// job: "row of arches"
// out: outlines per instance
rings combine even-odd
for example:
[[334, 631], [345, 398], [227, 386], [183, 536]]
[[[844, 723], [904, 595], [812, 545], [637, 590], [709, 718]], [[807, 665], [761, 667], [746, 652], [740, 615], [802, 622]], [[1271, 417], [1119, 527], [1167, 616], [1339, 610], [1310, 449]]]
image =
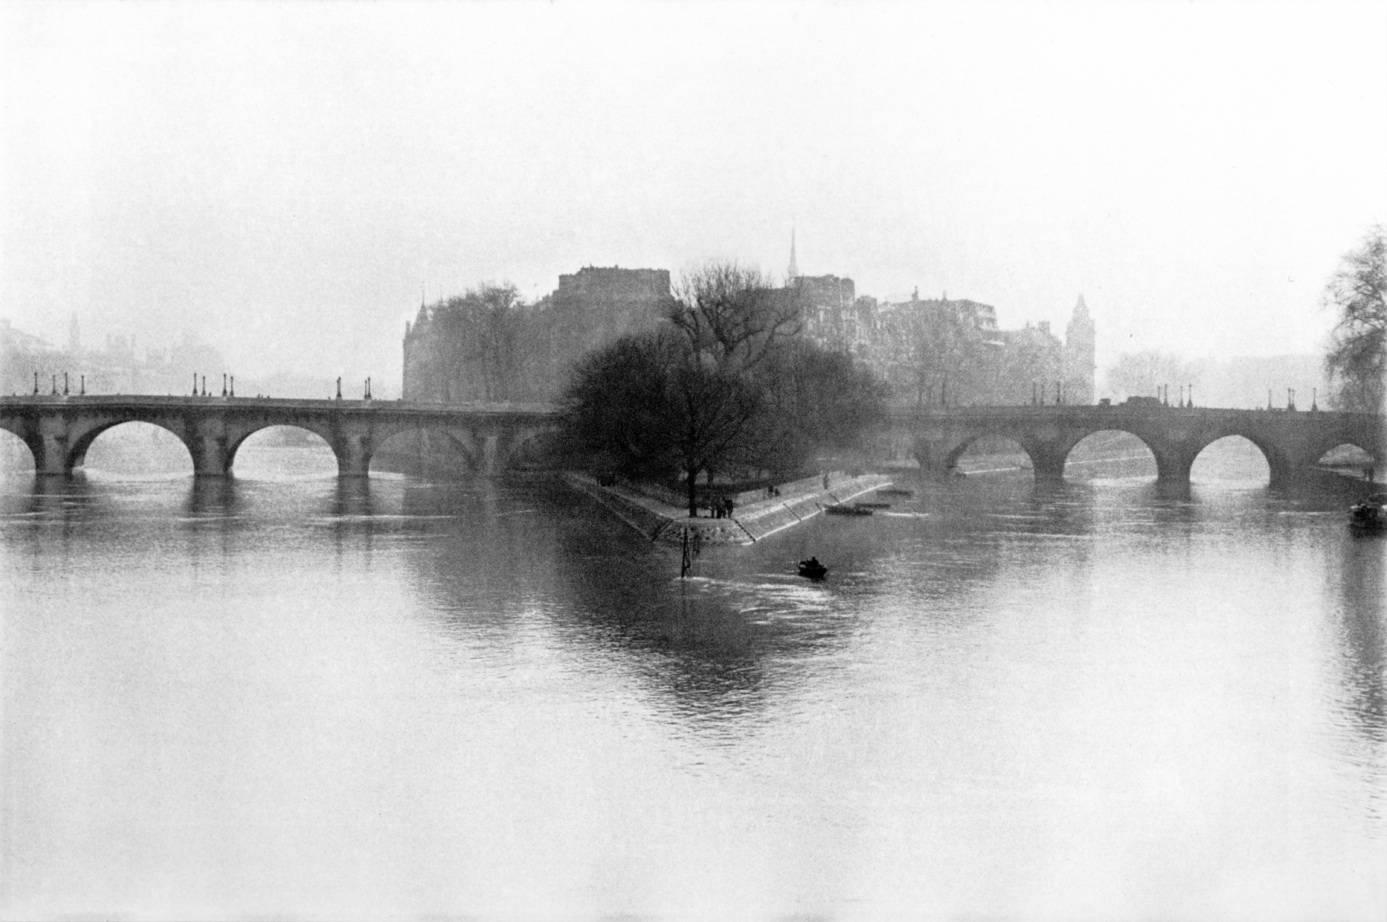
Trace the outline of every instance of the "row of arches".
[[[125, 421], [91, 432], [72, 448], [73, 467], [126, 477], [164, 477], [195, 473], [195, 463], [188, 445], [175, 431], [152, 422]], [[262, 427], [228, 448], [227, 469], [239, 476], [268, 479], [293, 479], [338, 476], [341, 461], [325, 437], [305, 427], [287, 424]], [[477, 446], [465, 444], [447, 431], [422, 428], [396, 432], [374, 446], [368, 463], [371, 473], [386, 471], [478, 473], [486, 462]], [[34, 454], [17, 434], [0, 428], [0, 471], [34, 472]], [[517, 445], [511, 453], [512, 462], [522, 464], [539, 449], [531, 440]]]
[[[1060, 462], [1065, 479], [1083, 480], [1116, 477], [1156, 479], [1159, 473], [1156, 455], [1140, 437], [1121, 430], [1103, 430], [1087, 435], [1073, 446]], [[1271, 460], [1264, 449], [1245, 436], [1231, 434], [1213, 440], [1198, 451], [1190, 470], [1191, 479], [1212, 481], [1225, 480], [1269, 482], [1274, 479]], [[1034, 458], [1018, 440], [999, 435], [987, 435], [970, 440], [959, 446], [944, 459], [944, 468], [967, 474], [983, 474], [1034, 471]], [[1345, 442], [1326, 449], [1316, 460], [1317, 464], [1365, 474], [1372, 472], [1376, 462], [1372, 454], [1362, 446]]]

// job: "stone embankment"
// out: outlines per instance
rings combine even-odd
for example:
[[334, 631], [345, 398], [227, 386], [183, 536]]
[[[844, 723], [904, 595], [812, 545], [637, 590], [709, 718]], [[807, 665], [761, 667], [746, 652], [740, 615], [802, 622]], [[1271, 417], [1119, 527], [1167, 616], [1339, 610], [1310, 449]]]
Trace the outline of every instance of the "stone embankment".
[[780, 493], [737, 505], [732, 516], [724, 518], [703, 517], [689, 518], [685, 509], [623, 485], [601, 486], [595, 479], [582, 474], [569, 473], [562, 476], [568, 485], [590, 497], [628, 525], [653, 541], [678, 544], [686, 533], [705, 544], [748, 545], [822, 513], [826, 506], [843, 503], [891, 484], [891, 477], [877, 474], [862, 475], [832, 474], [825, 489], [821, 479], [814, 478], [780, 486]]

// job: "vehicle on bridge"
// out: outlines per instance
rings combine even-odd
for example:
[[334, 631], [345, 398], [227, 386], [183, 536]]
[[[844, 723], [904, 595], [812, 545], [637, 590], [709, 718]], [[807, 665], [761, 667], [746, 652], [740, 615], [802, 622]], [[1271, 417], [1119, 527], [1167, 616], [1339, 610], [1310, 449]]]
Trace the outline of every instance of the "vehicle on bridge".
[[1387, 527], [1387, 493], [1377, 493], [1369, 496], [1363, 501], [1350, 506], [1350, 523], [1352, 527], [1365, 530], [1380, 530]]

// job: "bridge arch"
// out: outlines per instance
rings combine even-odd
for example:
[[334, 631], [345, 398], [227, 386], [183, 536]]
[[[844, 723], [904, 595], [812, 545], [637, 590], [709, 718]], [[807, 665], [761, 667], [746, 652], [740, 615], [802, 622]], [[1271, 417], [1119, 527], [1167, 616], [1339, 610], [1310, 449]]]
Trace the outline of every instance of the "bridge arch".
[[1020, 454], [1025, 456], [1024, 468], [1035, 469], [1037, 454], [1024, 437], [1016, 433], [996, 431], [983, 431], [969, 436], [965, 436], [957, 440], [945, 450], [936, 462], [947, 472], [957, 471], [971, 450], [977, 449], [984, 451], [990, 448], [1000, 455], [1013, 454]]
[[[1193, 480], [1196, 466], [1205, 468], [1200, 474], [1200, 479], [1226, 480], [1228, 471], [1218, 471], [1220, 465], [1226, 466], [1231, 462], [1235, 468], [1241, 465], [1236, 457], [1240, 450], [1254, 454], [1263, 464], [1264, 473], [1259, 470], [1256, 479], [1266, 478], [1276, 483], [1290, 471], [1290, 462], [1284, 453], [1269, 447], [1264, 440], [1255, 440], [1241, 433], [1229, 433], [1208, 439], [1194, 451], [1190, 466]], [[1280, 474], [1274, 465], [1281, 465]]]
[[1326, 439], [1315, 444], [1310, 448], [1308, 461], [1312, 464], [1351, 469], [1382, 468], [1384, 459], [1372, 447], [1369, 439], [1346, 438], [1341, 440]]
[[[225, 461], [225, 473], [233, 473], [238, 456], [242, 457], [241, 452], [250, 443], [254, 454], [253, 446], [258, 437], [273, 438], [276, 431], [285, 436], [294, 433], [306, 436], [309, 447], [316, 452], [326, 452], [335, 468], [337, 464], [337, 454], [327, 436], [317, 427], [300, 423], [272, 421], [265, 425], [261, 425], [236, 433], [234, 441], [229, 440]], [[307, 476], [320, 476], [323, 472], [310, 471]], [[254, 467], [253, 457], [250, 466]]]
[[66, 454], [62, 464], [62, 473], [68, 474], [85, 465], [88, 452], [100, 436], [124, 425], [139, 424], [152, 427], [172, 434], [180, 445], [186, 450], [193, 474], [197, 472], [197, 454], [193, 446], [188, 443], [185, 433], [158, 419], [150, 418], [108, 418], [83, 426], [74, 427], [69, 433]]
[[1218, 429], [1193, 443], [1187, 452], [1182, 452], [1183, 480], [1188, 483], [1194, 463], [1205, 449], [1214, 444], [1230, 438], [1239, 438], [1256, 447], [1261, 453], [1267, 464], [1270, 482], [1274, 484], [1287, 482], [1293, 477], [1296, 469], [1296, 461], [1288, 452], [1255, 430], [1236, 427]]
[[409, 454], [409, 447], [404, 440], [412, 436], [417, 439], [414, 448], [420, 464], [431, 442], [442, 442], [447, 452], [461, 459], [466, 473], [479, 473], [485, 470], [486, 445], [484, 441], [468, 428], [413, 422], [408, 422], [379, 428], [374, 434], [369, 449], [364, 458], [365, 465], [363, 473], [368, 473], [374, 458], [385, 450], [392, 441], [396, 443], [393, 450], [397, 455], [402, 451]]
[[[1061, 442], [1060, 474], [1066, 474], [1071, 465], [1094, 463], [1149, 460], [1157, 478], [1161, 479], [1163, 444], [1149, 434], [1132, 428], [1120, 426], [1110, 426], [1074, 432]], [[1072, 458], [1077, 449], [1080, 457]], [[1085, 457], [1091, 453], [1096, 457]]]
[[302, 430], [318, 436], [331, 449], [341, 465], [341, 458], [337, 447], [334, 443], [334, 435], [330, 428], [319, 424], [294, 420], [265, 419], [244, 423], [228, 430], [224, 454], [213, 463], [220, 469], [210, 473], [226, 475], [232, 472], [236, 455], [249, 437], [272, 428], [285, 428]]
[[548, 429], [532, 428], [521, 430], [514, 434], [504, 445], [503, 457], [497, 459], [500, 466], [497, 470], [510, 470], [529, 461], [542, 461], [552, 446], [553, 431]]
[[38, 464], [38, 454], [17, 426], [10, 425], [6, 422], [0, 422], [0, 464], [7, 470], [19, 472], [23, 469], [24, 457], [27, 456], [29, 467], [36, 471]]

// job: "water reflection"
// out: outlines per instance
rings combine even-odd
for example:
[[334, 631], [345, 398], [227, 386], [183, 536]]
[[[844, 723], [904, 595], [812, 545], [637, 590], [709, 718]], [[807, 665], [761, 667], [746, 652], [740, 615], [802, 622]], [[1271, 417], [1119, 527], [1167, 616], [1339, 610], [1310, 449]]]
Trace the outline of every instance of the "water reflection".
[[1382, 810], [1381, 782], [1387, 772], [1387, 632], [1383, 631], [1387, 616], [1387, 582], [1383, 582], [1387, 563], [1387, 538], [1380, 534], [1352, 534], [1345, 539], [1343, 553], [1327, 576], [1337, 600], [1334, 634], [1338, 643], [1337, 667], [1343, 723], [1351, 732], [1350, 761], [1371, 774], [1370, 789], [1378, 791], [1375, 801]]
[[[1377, 918], [1384, 907], [1384, 613], [1386, 539], [1353, 539], [1342, 514], [1353, 489], [1333, 480], [1286, 494], [1245, 482], [1200, 483], [1183, 496], [1119, 471], [1078, 483], [1046, 484], [1011, 475], [908, 484], [916, 492], [870, 518], [820, 518], [746, 549], [707, 548], [681, 582], [677, 549], [649, 544], [569, 494], [531, 484], [374, 478], [10, 482], [0, 493], [0, 614], [4, 619], [3, 778], [10, 916], [101, 910], [157, 917], [152, 888], [183, 890], [188, 915], [465, 912], [486, 917], [666, 913], [697, 905], [708, 915], [875, 918], [932, 906], [947, 916], [1185, 918]], [[793, 562], [813, 554], [831, 566], [826, 583], [799, 580]]]
[[236, 481], [228, 476], [221, 478], [191, 478], [185, 505], [185, 515], [196, 518], [209, 517], [225, 518], [236, 515], [238, 497]]

